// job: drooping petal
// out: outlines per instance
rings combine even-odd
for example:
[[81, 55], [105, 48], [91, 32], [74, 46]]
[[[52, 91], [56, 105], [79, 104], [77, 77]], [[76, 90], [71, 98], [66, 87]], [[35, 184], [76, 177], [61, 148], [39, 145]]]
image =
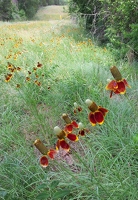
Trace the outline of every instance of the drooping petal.
[[94, 126], [95, 126], [97, 122], [96, 121], [94, 115], [94, 113], [90, 112], [88, 116], [89, 120], [93, 127]]
[[124, 82], [125, 86], [129, 87], [130, 89], [131, 87], [126, 80], [126, 79], [121, 80]]
[[57, 152], [58, 151], [60, 147], [60, 140], [57, 140], [56, 147]]
[[94, 114], [95, 121], [99, 124], [101, 124], [99, 125], [103, 124], [104, 120], [104, 116], [103, 116], [102, 112], [98, 111], [97, 110]]
[[99, 105], [98, 109], [101, 113], [102, 112], [103, 115], [105, 116], [108, 111], [107, 109], [100, 106]]
[[69, 132], [70, 133], [71, 133], [73, 129], [73, 125], [71, 124], [67, 124], [65, 127], [65, 131]]
[[120, 92], [117, 88], [115, 91], [112, 91], [116, 94], [120, 94]]
[[44, 154], [40, 159], [40, 165], [45, 168], [48, 166], [48, 159]]
[[55, 159], [54, 158], [58, 151], [54, 149], [50, 149], [47, 154], [51, 159]]
[[106, 87], [106, 90], [113, 90], [113, 91], [117, 89], [118, 87], [117, 81], [113, 80], [111, 82], [110, 81]]
[[112, 97], [113, 93], [113, 91], [111, 91], [110, 94], [110, 99]]
[[67, 133], [66, 137], [72, 141], [78, 141], [78, 136], [76, 136], [76, 135], [71, 133]]
[[123, 81], [119, 81], [117, 82], [118, 86], [117, 91], [115, 91], [115, 93], [119, 92], [120, 94], [124, 94], [126, 92], [125, 85]]
[[72, 121], [71, 124], [74, 126], [72, 127], [78, 128], [78, 125], [76, 121]]
[[64, 150], [69, 151], [70, 148], [67, 142], [63, 139], [61, 140], [59, 140], [59, 146], [64, 149]]

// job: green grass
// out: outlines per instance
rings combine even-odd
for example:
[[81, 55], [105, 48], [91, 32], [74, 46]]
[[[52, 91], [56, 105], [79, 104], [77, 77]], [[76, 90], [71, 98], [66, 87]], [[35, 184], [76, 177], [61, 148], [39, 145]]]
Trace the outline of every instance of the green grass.
[[[138, 100], [138, 85], [137, 80], [138, 74], [137, 67], [137, 63], [133, 63], [131, 67], [125, 62], [121, 60], [116, 60], [112, 54], [105, 48], [98, 47], [94, 40], [93, 42], [83, 29], [67, 20], [37, 21], [13, 23], [0, 23], [0, 37], [1, 41], [0, 49], [1, 53], [0, 58], [0, 97], [0, 123], [1, 127], [0, 132], [0, 199], [9, 200], [36, 200], [40, 199], [45, 200], [61, 199], [70, 200], [136, 200], [138, 195], [137, 185], [138, 179], [138, 132], [137, 127], [138, 119], [137, 115], [138, 109], [137, 98]], [[70, 153], [65, 156], [61, 154], [58, 159], [52, 160], [49, 159], [49, 166], [44, 170], [39, 164], [40, 154], [33, 144], [36, 138], [40, 138], [48, 148], [54, 148], [57, 140], [54, 131], [54, 127], [59, 125], [62, 129], [65, 125], [61, 117], [63, 113], [68, 113], [70, 117], [78, 122], [82, 122], [90, 131], [85, 137], [81, 137], [78, 142], [70, 143], [71, 149]], [[125, 95], [114, 95], [110, 100], [109, 92], [105, 90], [108, 78], [113, 79], [109, 70], [112, 65], [116, 65], [131, 86]], [[87, 116], [89, 111], [84, 101], [89, 98], [109, 110], [103, 125], [90, 126]], [[22, 71], [15, 71], [12, 79], [7, 84], [5, 81], [5, 75], [10, 72], [7, 68], [7, 62], [11, 62], [16, 67], [20, 67]], [[83, 108], [82, 112], [78, 113], [74, 116], [74, 101]], [[35, 71], [39, 77], [36, 79], [36, 75], [34, 69], [39, 61], [43, 66]], [[35, 79], [41, 82], [41, 87], [34, 84]], [[26, 77], [30, 77], [31, 81], [26, 81]], [[20, 88], [16, 88], [16, 84], [20, 84]], [[29, 76], [28, 71], [32, 74]]]

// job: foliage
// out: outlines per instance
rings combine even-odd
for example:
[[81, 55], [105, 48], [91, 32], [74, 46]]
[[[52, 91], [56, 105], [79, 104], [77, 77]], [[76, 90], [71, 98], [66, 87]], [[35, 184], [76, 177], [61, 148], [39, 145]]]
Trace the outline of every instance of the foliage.
[[33, 17], [36, 13], [39, 7], [39, 0], [28, 0], [30, 1], [26, 0], [18, 0], [18, 6], [20, 11], [21, 9], [25, 11], [26, 17], [29, 19]]
[[12, 11], [13, 6], [11, 2], [11, 0], [4, 0], [0, 1], [0, 19], [4, 21], [8, 21], [12, 19], [13, 19], [11, 9]]
[[36, 0], [20, 0], [16, 1], [6, 0], [1, 0], [0, 3], [0, 20], [4, 21], [8, 21], [12, 20], [16, 21], [20, 21], [28, 19], [32, 19], [40, 7], [40, 6], [57, 5], [65, 5], [67, 2], [64, 0], [42, 0], [44, 1]]
[[135, 24], [131, 24], [130, 27], [130, 31], [126, 33], [125, 32], [125, 36], [128, 41], [128, 46], [129, 44], [131, 48], [132, 46], [132, 50], [133, 48], [137, 53], [138, 51], [138, 44], [137, 46], [138, 42], [138, 36], [137, 38], [138, 34], [138, 23], [133, 23]]
[[[83, 1], [71, 0], [69, 6], [69, 12], [72, 13], [76, 13], [82, 17], [85, 18], [86, 22], [86, 28], [90, 29], [92, 33], [96, 35], [101, 41], [102, 42], [110, 42], [113, 46], [113, 48], [121, 49], [125, 48], [125, 52], [126, 52], [132, 48], [135, 53], [137, 56], [137, 48], [136, 30], [133, 26], [137, 26], [138, 20], [138, 9], [137, 0], [124, 0], [120, 1], [116, 0], [115, 1], [109, 0], [104, 1], [102, 0], [95, 1], [95, 0], [86, 1], [88, 0]], [[124, 53], [123, 56], [125, 55]]]
[[[1, 85], [0, 90], [1, 95], [0, 108], [0, 142], [1, 150], [0, 159], [1, 163], [0, 168], [0, 177], [1, 183], [0, 192], [1, 198], [5, 200], [44, 199], [50, 200], [55, 199], [75, 200], [108, 199], [116, 200], [121, 199], [137, 199], [138, 193], [137, 186], [138, 168], [137, 109], [138, 87], [136, 66], [131, 67], [121, 60], [115, 61], [114, 56], [105, 47], [101, 48], [96, 45], [95, 41], [90, 39], [87, 34], [83, 34], [84, 30], [75, 24], [71, 24], [65, 20], [54, 21], [35, 21], [15, 23], [0, 23], [1, 44], [0, 47], [1, 52], [0, 59], [1, 70], [0, 81]], [[39, 160], [41, 156], [33, 144], [36, 138], [40, 138], [48, 148], [55, 148], [55, 135], [52, 128], [57, 125], [63, 127], [64, 125], [61, 119], [62, 112], [68, 113], [70, 117], [78, 122], [83, 121], [84, 125], [91, 131], [85, 137], [81, 137], [77, 143], [71, 144], [71, 151], [65, 155], [60, 155], [59, 160], [49, 160], [49, 166], [44, 170], [39, 164]], [[113, 65], [118, 65], [124, 79], [125, 77], [132, 88], [127, 90], [126, 95], [113, 95], [112, 99], [109, 99], [109, 94], [105, 89], [107, 79], [112, 78], [108, 68]], [[88, 120], [88, 110], [84, 101], [88, 98], [107, 108], [109, 112], [102, 126], [98, 125], [92, 127]], [[74, 114], [73, 102], [77, 102], [82, 108], [82, 112]], [[12, 78], [7, 82], [4, 81], [8, 74], [12, 74]], [[42, 85], [36, 84], [35, 80], [40, 81]], [[11, 69], [9, 63], [13, 64], [14, 68]], [[18, 83], [22, 87], [16, 87]], [[38, 65], [38, 62], [42, 64], [42, 66]], [[26, 77], [30, 76], [30, 80]], [[37, 67], [36, 71], [33, 70]]]
[[10, 0], [4, 0], [0, 1], [0, 19], [4, 21], [15, 20], [19, 20], [17, 21], [24, 20], [25, 20], [27, 16], [27, 18], [32, 18], [37, 11], [39, 7], [39, 0], [34, 0], [24, 1], [26, 0], [21, 1], [19, 0], [18, 3], [19, 4], [14, 3]]

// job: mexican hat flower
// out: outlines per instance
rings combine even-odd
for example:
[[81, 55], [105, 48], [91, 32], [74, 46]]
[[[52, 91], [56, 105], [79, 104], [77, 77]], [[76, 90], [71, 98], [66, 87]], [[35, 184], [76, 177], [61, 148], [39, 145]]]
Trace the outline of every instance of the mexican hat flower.
[[67, 114], [64, 113], [62, 116], [62, 117], [66, 123], [64, 130], [70, 133], [73, 131], [73, 128], [78, 128], [78, 125], [76, 121], [72, 121]]
[[90, 111], [89, 116], [88, 114], [88, 118], [92, 126], [96, 126], [94, 125], [98, 124], [102, 125], [104, 121], [104, 118], [106, 114], [108, 111], [107, 109], [100, 106], [97, 106], [95, 102], [93, 102], [89, 99], [86, 100], [86, 104], [87, 104]]
[[118, 94], [125, 94], [126, 90], [126, 87], [129, 87], [130, 88], [129, 84], [127, 83], [126, 79], [123, 79], [121, 74], [117, 67], [115, 66], [114, 66], [110, 68], [110, 70], [112, 74], [115, 79], [115, 80], [110, 81], [107, 85], [106, 88], [106, 90], [110, 90], [111, 91], [110, 96], [111, 99], [113, 93]]
[[89, 130], [83, 127], [85, 126], [80, 122], [79, 123], [79, 134], [78, 132], [79, 136], [85, 136], [85, 134], [89, 132]]
[[75, 102], [74, 103], [74, 114], [78, 113], [76, 112], [81, 112], [82, 111], [82, 107], [80, 106]]
[[58, 151], [56, 149], [52, 149], [48, 150], [48, 148], [44, 145], [40, 139], [36, 139], [34, 143], [35, 147], [44, 155], [40, 158], [40, 165], [45, 168], [46, 167], [47, 167], [49, 162], [48, 161], [48, 157], [47, 157], [48, 155], [51, 159], [55, 159], [54, 158]]
[[13, 76], [13, 74], [9, 74], [5, 75], [5, 82], [9, 82]]
[[54, 126], [54, 131], [56, 134], [58, 138], [58, 140], [56, 144], [56, 148], [59, 149], [60, 147], [67, 151], [71, 150], [70, 149], [70, 146], [69, 145], [66, 141], [65, 139], [67, 138], [72, 141], [78, 141], [78, 136], [75, 135], [75, 134], [64, 131], [66, 130], [61, 130], [57, 125], [55, 128]]
[[37, 64], [38, 69], [39, 68], [43, 66], [42, 65], [39, 61]]
[[9, 62], [8, 63], [8, 70], [12, 72], [15, 72], [16, 71], [16, 67], [12, 64]]

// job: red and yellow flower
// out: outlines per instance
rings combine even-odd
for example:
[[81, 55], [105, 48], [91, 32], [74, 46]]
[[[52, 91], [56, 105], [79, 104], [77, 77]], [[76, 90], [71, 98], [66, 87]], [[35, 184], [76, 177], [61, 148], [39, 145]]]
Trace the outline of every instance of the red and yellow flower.
[[37, 80], [35, 80], [34, 83], [39, 86], [41, 86], [41, 82], [40, 82]]
[[62, 117], [66, 123], [64, 130], [69, 133], [71, 133], [73, 130], [73, 128], [78, 128], [78, 125], [76, 121], [72, 121], [67, 114], [64, 113], [62, 116]]
[[26, 77], [26, 81], [28, 81], [28, 82], [32, 79], [30, 77]]
[[13, 74], [9, 74], [5, 75], [5, 82], [9, 82], [13, 76]]
[[8, 63], [8, 70], [12, 72], [12, 73], [16, 71], [16, 67], [12, 64], [9, 62]]
[[85, 134], [89, 132], [89, 130], [85, 128], [84, 127], [82, 123], [80, 121], [79, 125], [79, 129], [80, 129], [78, 134], [80, 135], [78, 136], [85, 136]]
[[70, 149], [70, 146], [69, 145], [66, 141], [65, 139], [67, 138], [72, 141], [78, 141], [78, 136], [72, 133], [66, 132], [65, 130], [61, 130], [57, 125], [55, 128], [54, 126], [54, 131], [56, 134], [58, 138], [58, 140], [56, 144], [56, 148], [59, 149], [60, 147], [67, 151], [71, 150]]
[[39, 68], [43, 66], [42, 65], [39, 61], [37, 64], [38, 69]]
[[104, 118], [106, 114], [108, 111], [107, 109], [100, 106], [97, 106], [95, 102], [92, 102], [89, 98], [88, 100], [87, 98], [86, 103], [88, 106], [88, 107], [90, 110], [91, 111], [88, 116], [90, 122], [92, 126], [96, 126], [94, 125], [98, 124], [102, 125], [104, 121]]
[[74, 103], [74, 114], [77, 114], [77, 112], [81, 112], [82, 111], [82, 107], [80, 106], [75, 102]]
[[114, 66], [110, 68], [110, 70], [112, 74], [115, 79], [115, 80], [110, 81], [106, 87], [106, 90], [110, 90], [111, 91], [110, 96], [111, 99], [113, 93], [118, 94], [125, 94], [126, 90], [126, 87], [129, 87], [130, 88], [129, 84], [127, 83], [126, 79], [123, 79], [121, 74], [117, 67]]
[[45, 168], [46, 167], [47, 167], [49, 162], [48, 161], [48, 157], [46, 156], [48, 156], [52, 159], [54, 159], [56, 154], [57, 154], [58, 151], [56, 149], [52, 149], [48, 150], [48, 148], [44, 145], [40, 139], [36, 139], [38, 140], [35, 140], [34, 144], [36, 147], [43, 155], [40, 159], [40, 165]]

